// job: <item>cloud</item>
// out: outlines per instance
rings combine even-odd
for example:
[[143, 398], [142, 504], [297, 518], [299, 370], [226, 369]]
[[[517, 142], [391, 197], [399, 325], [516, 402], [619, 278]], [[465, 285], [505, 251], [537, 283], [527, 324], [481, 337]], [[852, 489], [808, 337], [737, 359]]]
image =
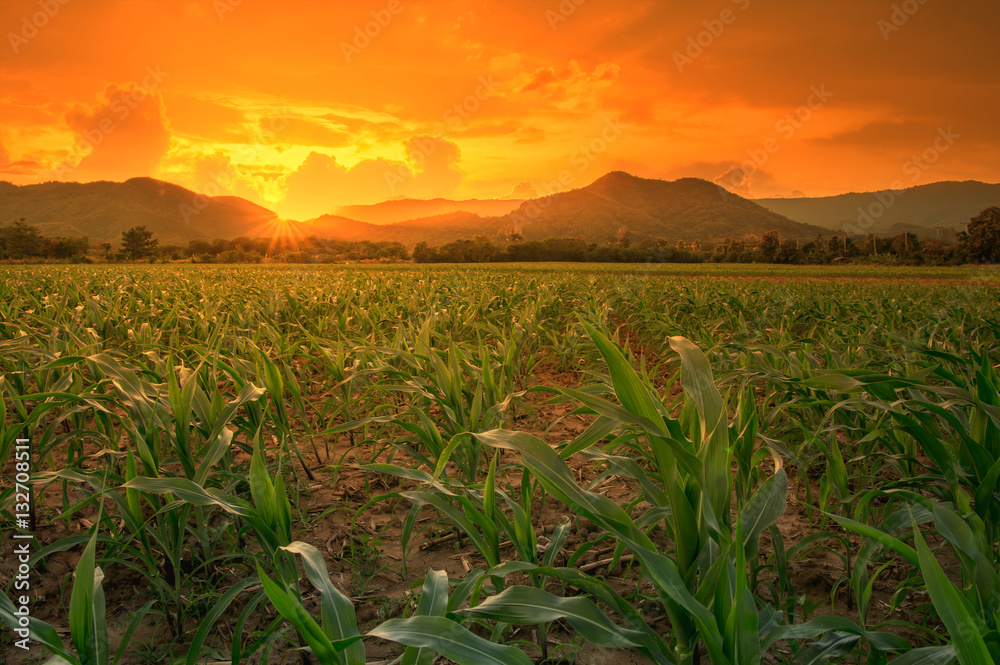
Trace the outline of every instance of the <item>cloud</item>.
[[0, 136], [0, 167], [7, 166], [11, 162], [8, 152], [7, 152], [3, 143], [2, 136]]
[[748, 175], [744, 169], [738, 166], [732, 166], [723, 173], [717, 176], [713, 180], [714, 183], [732, 192], [744, 197], [750, 197], [750, 188], [752, 181], [752, 176]]
[[157, 172], [159, 164], [169, 147], [171, 134], [160, 94], [146, 86], [133, 83], [119, 84], [111, 83], [105, 89], [98, 103], [92, 106], [76, 104], [66, 114], [65, 118], [69, 127], [76, 135], [75, 144], [62, 168], [55, 170], [61, 179], [86, 182], [96, 180], [123, 180], [139, 176], [152, 176]]
[[461, 156], [458, 146], [453, 142], [427, 135], [410, 137], [403, 145], [406, 159], [402, 161], [382, 158], [363, 160], [350, 167], [340, 164], [335, 156], [313, 151], [296, 170], [286, 176], [284, 197], [274, 208], [285, 217], [303, 220], [326, 214], [337, 206], [353, 204], [370, 204], [393, 198], [431, 198], [452, 196], [466, 175], [458, 166]]
[[[332, 128], [326, 122], [303, 118], [283, 118], [281, 122], [280, 136], [283, 143], [309, 146], [338, 147], [346, 146], [352, 144], [352, 137], [350, 133]], [[260, 132], [274, 131], [269, 126], [273, 123], [268, 119], [260, 119]]]
[[413, 137], [404, 143], [405, 150], [408, 161], [412, 166], [413, 175], [409, 182], [404, 182], [402, 188], [412, 196], [429, 197], [440, 197], [452, 195], [464, 178], [464, 173], [457, 165], [461, 157], [461, 152], [457, 144], [447, 140], [425, 135]]
[[748, 170], [742, 166], [733, 164], [726, 171], [713, 178], [714, 183], [730, 191], [746, 198], [754, 198], [784, 196], [789, 196], [792, 190], [781, 185], [773, 175], [759, 168]]
[[813, 139], [814, 143], [832, 146], [868, 146], [879, 145], [883, 147], [906, 148], [922, 148], [928, 136], [933, 138], [939, 125], [929, 121], [874, 121], [854, 129], [837, 132], [828, 137], [820, 137]]
[[611, 85], [618, 76], [621, 70], [619, 65], [608, 62], [599, 63], [591, 72], [585, 71], [576, 60], [570, 60], [566, 65], [558, 68], [551, 66], [538, 67], [530, 74], [522, 74], [520, 78], [525, 79], [517, 91], [522, 95], [534, 92], [547, 102], [562, 110], [576, 110], [580, 107], [592, 107], [594, 103], [594, 95]]
[[526, 181], [518, 182], [504, 198], [511, 199], [532, 199], [538, 196], [536, 188], [531, 183]]
[[345, 203], [374, 203], [388, 198], [389, 189], [383, 176], [388, 171], [395, 171], [397, 164], [387, 159], [365, 160], [350, 168], [338, 163], [336, 157], [313, 151], [299, 167], [285, 178], [286, 194], [275, 208], [283, 217], [304, 220], [327, 213], [338, 205]]

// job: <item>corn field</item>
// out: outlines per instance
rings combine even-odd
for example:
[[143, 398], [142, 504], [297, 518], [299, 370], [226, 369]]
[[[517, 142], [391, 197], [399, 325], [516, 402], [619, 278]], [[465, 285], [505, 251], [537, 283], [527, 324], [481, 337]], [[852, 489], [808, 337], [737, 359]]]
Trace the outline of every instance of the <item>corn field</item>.
[[[830, 279], [808, 271], [775, 278], [709, 274], [670, 277], [655, 269], [473, 268], [84, 267], [0, 267], [0, 508], [3, 662], [98, 665], [140, 663], [488, 664], [629, 663], [734, 665], [850, 663], [924, 665], [1000, 663], [1000, 285], [986, 272], [925, 270], [902, 279]], [[19, 612], [14, 534], [30, 532], [30, 620]], [[23, 483], [17, 450], [30, 441], [30, 481]], [[30, 634], [30, 651], [17, 646], [19, 628]], [[28, 510], [28, 529], [14, 518]]]

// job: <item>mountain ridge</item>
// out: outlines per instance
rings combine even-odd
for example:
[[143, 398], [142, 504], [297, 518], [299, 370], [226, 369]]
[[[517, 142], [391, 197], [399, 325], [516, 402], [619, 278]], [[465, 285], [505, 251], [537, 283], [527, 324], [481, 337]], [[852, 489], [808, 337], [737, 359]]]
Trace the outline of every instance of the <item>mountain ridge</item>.
[[878, 190], [870, 192], [855, 192], [823, 197], [768, 198], [754, 199], [762, 206], [797, 221], [822, 227], [828, 231], [842, 232], [846, 229], [857, 229], [864, 232], [886, 232], [895, 229], [926, 229], [931, 232], [935, 227], [954, 229], [963, 228], [971, 218], [990, 206], [1000, 206], [1000, 185], [967, 179], [966, 181], [943, 181], [916, 186], [902, 190]]
[[[517, 234], [528, 240], [550, 238], [581, 238], [599, 244], [616, 238], [714, 242], [777, 231], [783, 238], [804, 239], [841, 232], [847, 223], [857, 224], [857, 207], [882, 202], [884, 209], [867, 230], [885, 232], [919, 223], [928, 226], [944, 219], [958, 226], [990, 205], [1000, 205], [1000, 185], [973, 181], [933, 183], [897, 192], [848, 193], [830, 197], [749, 200], [700, 178], [683, 178], [672, 181], [637, 177], [622, 171], [612, 171], [586, 186], [533, 199], [438, 199], [388, 201], [372, 206], [343, 206], [383, 221], [403, 210], [439, 211], [434, 214], [380, 224], [335, 213], [299, 222], [283, 220], [273, 211], [237, 196], [205, 197], [174, 184], [150, 178], [133, 178], [120, 183], [101, 181], [90, 183], [52, 182], [19, 186], [0, 180], [0, 225], [8, 225], [22, 218], [48, 236], [87, 236], [93, 244], [120, 241], [121, 232], [137, 224], [147, 226], [163, 245], [184, 245], [192, 240], [272, 235], [276, 231], [301, 236], [315, 235], [340, 240], [398, 241], [410, 247], [423, 240], [434, 246], [482, 234], [500, 240]], [[479, 209], [510, 210], [500, 215], [485, 215], [457, 208], [474, 206]], [[911, 213], [915, 206], [922, 216]]]

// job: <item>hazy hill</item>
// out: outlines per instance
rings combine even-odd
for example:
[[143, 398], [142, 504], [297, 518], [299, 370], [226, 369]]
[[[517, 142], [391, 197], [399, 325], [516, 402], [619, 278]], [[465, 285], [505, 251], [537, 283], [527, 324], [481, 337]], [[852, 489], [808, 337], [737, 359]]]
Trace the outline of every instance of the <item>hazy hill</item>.
[[195, 193], [179, 186], [149, 178], [134, 178], [122, 183], [109, 182], [77, 183], [52, 182], [35, 185], [17, 186], [0, 182], [0, 225], [8, 225], [22, 218], [29, 224], [35, 226], [46, 236], [87, 236], [92, 245], [107, 241], [117, 247], [123, 231], [135, 226], [144, 225], [153, 232], [161, 245], [185, 245], [192, 239], [233, 238], [239, 236], [269, 235], [271, 226], [277, 217], [274, 212], [243, 199], [229, 196], [197, 198]]
[[494, 235], [500, 230], [502, 223], [500, 217], [484, 218], [472, 213], [460, 211], [383, 225], [376, 225], [331, 215], [327, 215], [302, 223], [302, 230], [305, 235], [314, 235], [348, 241], [366, 240], [379, 241], [395, 241], [411, 247], [422, 240], [433, 246], [447, 243], [459, 239], [471, 238], [477, 235]]
[[340, 206], [333, 211], [333, 216], [339, 216], [379, 225], [395, 223], [415, 219], [433, 217], [459, 212], [471, 213], [482, 217], [501, 216], [510, 213], [524, 201], [520, 199], [485, 199], [452, 200], [441, 198], [427, 200], [411, 199], [391, 200], [372, 205]]
[[[478, 235], [501, 237], [517, 231], [526, 239], [583, 238], [590, 243], [603, 243], [625, 228], [632, 239], [700, 240], [707, 242], [777, 231], [784, 238], [806, 239], [840, 230], [845, 222], [856, 223], [858, 207], [877, 201], [874, 194], [852, 194], [814, 199], [773, 199], [752, 201], [726, 191], [705, 180], [686, 178], [670, 182], [611, 172], [587, 187], [527, 201], [474, 201], [479, 204], [517, 209], [492, 216], [460, 209], [391, 223], [373, 224], [372, 219], [388, 220], [406, 210], [433, 210], [435, 206], [468, 206], [469, 201], [394, 201], [350, 208], [369, 217], [365, 221], [341, 215], [328, 215], [294, 224], [294, 233], [346, 240], [398, 241], [410, 247], [423, 239], [434, 246]], [[122, 183], [48, 183], [20, 187], [0, 182], [0, 226], [24, 218], [47, 236], [86, 235], [92, 243], [110, 242], [117, 247], [122, 231], [139, 224], [151, 229], [162, 244], [186, 245], [189, 240], [271, 235], [278, 218], [274, 212], [237, 197], [198, 197], [186, 188], [147, 178], [135, 178]], [[990, 205], [1000, 205], [1000, 185], [973, 183], [940, 183], [906, 190], [877, 222], [876, 230], [940, 224], [962, 227], [969, 218]]]
[[776, 231], [783, 237], [810, 239], [823, 231], [819, 228], [795, 222], [760, 206], [754, 202], [721, 189], [717, 185], [701, 179], [687, 178], [671, 181], [639, 178], [622, 172], [611, 172], [587, 187], [525, 202], [515, 211], [503, 218], [504, 227], [517, 231], [527, 239], [583, 236], [588, 242], [603, 243], [624, 225], [632, 239], [655, 238], [710, 241]]
[[[975, 181], [954, 182], [949, 181], [917, 186], [896, 192], [889, 191], [845, 194], [827, 197], [803, 198], [758, 199], [759, 205], [797, 221], [840, 231], [846, 225], [858, 226], [861, 208], [866, 211], [874, 204], [887, 201], [892, 202], [879, 217], [872, 216], [872, 223], [865, 231], [885, 231], [939, 226], [963, 230], [970, 219], [986, 208], [1000, 204], [1000, 184], [991, 184]], [[873, 212], [879, 212], [879, 207], [875, 206]]]

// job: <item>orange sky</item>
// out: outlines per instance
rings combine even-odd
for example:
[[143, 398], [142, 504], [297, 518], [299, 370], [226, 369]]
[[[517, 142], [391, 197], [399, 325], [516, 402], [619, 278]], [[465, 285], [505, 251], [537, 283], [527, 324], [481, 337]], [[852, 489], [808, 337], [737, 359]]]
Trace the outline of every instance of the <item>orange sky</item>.
[[54, 180], [121, 180], [138, 175], [161, 178], [207, 194], [237, 194], [302, 220], [339, 206], [399, 197], [499, 198], [517, 192], [584, 186], [613, 168], [648, 177], [713, 179], [746, 196], [825, 195], [957, 179], [1000, 181], [1000, 58], [995, 31], [1000, 22], [1000, 3], [995, 0], [726, 0], [714, 1], [546, 0], [485, 2], [194, 0], [0, 0], [0, 178], [23, 184]]

